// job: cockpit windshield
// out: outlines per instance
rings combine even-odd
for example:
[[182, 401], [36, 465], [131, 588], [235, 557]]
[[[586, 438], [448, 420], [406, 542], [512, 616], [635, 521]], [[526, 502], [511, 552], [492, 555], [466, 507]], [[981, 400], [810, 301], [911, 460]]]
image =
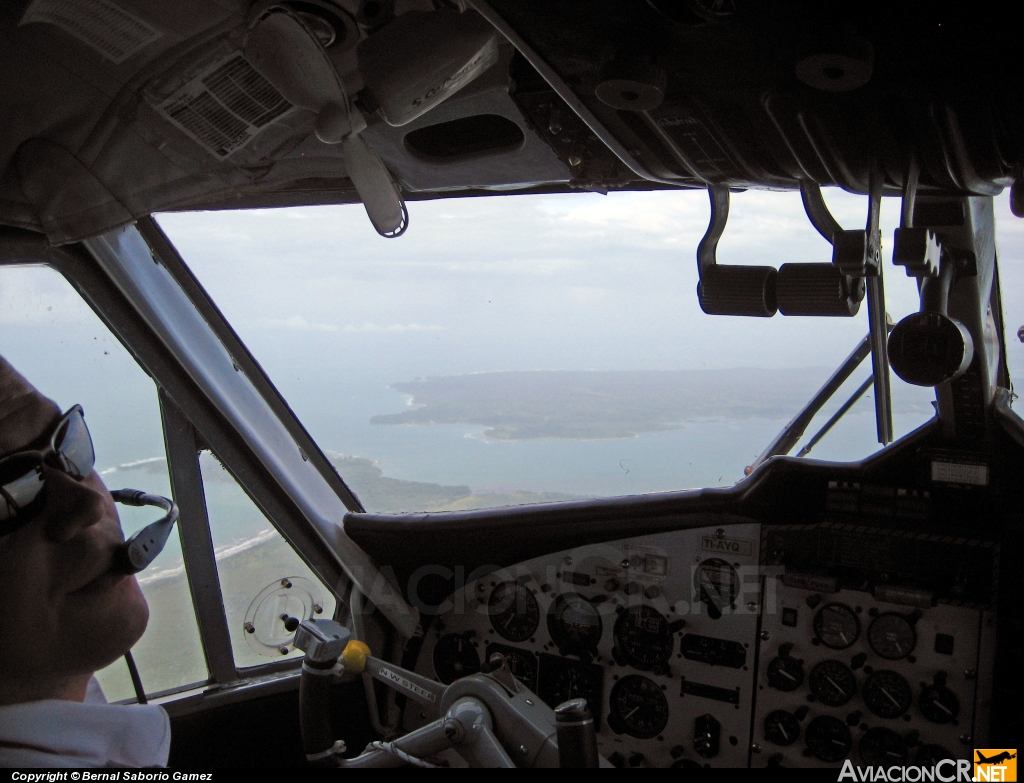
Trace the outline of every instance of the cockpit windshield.
[[[854, 318], [737, 318], [705, 316], [698, 306], [693, 251], [708, 223], [708, 200], [702, 191], [500, 197], [416, 203], [413, 227], [401, 241], [381, 242], [357, 205], [257, 211], [165, 214], [160, 225], [368, 511], [452, 510], [733, 484], [869, 331], [865, 308]], [[829, 261], [831, 248], [810, 226], [797, 193], [734, 193], [730, 218], [717, 255], [724, 265]], [[870, 388], [809, 455], [836, 460], [859, 460], [878, 449]], [[933, 390], [908, 385], [892, 376], [895, 437], [900, 437], [933, 417]], [[890, 246], [885, 253], [886, 310], [894, 323], [920, 306], [915, 281], [889, 263]], [[872, 373], [866, 361], [815, 417], [794, 455]], [[844, 228], [863, 225], [867, 199], [832, 189], [825, 193], [829, 207]], [[882, 237], [890, 237], [899, 219], [899, 203], [886, 199], [882, 215]]]

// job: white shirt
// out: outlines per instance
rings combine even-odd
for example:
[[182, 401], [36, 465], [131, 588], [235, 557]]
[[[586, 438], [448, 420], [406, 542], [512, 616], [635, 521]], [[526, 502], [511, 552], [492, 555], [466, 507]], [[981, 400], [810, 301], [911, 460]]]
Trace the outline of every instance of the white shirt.
[[43, 700], [0, 707], [0, 767], [99, 767], [103, 766], [154, 767], [167, 765], [170, 746], [170, 722], [166, 711], [158, 705], [109, 705], [94, 677], [90, 682], [84, 703], [59, 700]]

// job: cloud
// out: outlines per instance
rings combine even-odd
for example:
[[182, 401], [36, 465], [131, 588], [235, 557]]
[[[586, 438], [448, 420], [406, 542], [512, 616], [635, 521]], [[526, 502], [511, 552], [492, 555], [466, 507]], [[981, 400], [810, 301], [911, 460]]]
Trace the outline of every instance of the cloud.
[[343, 331], [348, 332], [366, 333], [387, 332], [418, 332], [443, 331], [446, 327], [439, 325], [423, 325], [414, 323], [404, 324], [398, 323], [387, 325], [381, 325], [369, 322], [366, 322], [361, 325], [346, 325]]
[[296, 315], [289, 318], [272, 318], [254, 319], [255, 322], [264, 325], [274, 327], [281, 327], [298, 331], [333, 332], [339, 332], [341, 328], [336, 325], [325, 323], [310, 323], [303, 316]]

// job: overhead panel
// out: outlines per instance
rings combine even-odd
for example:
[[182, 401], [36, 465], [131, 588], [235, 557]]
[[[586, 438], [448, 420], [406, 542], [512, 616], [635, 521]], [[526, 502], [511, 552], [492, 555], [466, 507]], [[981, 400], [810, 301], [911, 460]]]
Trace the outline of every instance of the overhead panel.
[[157, 110], [196, 141], [205, 149], [219, 159], [223, 159], [245, 146], [263, 129], [295, 108], [262, 76], [254, 70], [238, 51], [215, 62], [157, 106]]

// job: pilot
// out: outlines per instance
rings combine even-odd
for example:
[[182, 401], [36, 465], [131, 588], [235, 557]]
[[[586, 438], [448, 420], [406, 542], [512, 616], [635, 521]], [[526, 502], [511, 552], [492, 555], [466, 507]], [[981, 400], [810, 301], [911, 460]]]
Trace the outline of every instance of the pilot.
[[153, 705], [108, 705], [93, 673], [122, 657], [142, 635], [148, 622], [148, 607], [135, 577], [116, 574], [112, 568], [115, 547], [124, 540], [115, 504], [93, 467], [93, 446], [79, 406], [65, 413], [24, 379], [0, 355], [0, 767], [165, 766], [170, 746], [170, 719], [161, 707]]

